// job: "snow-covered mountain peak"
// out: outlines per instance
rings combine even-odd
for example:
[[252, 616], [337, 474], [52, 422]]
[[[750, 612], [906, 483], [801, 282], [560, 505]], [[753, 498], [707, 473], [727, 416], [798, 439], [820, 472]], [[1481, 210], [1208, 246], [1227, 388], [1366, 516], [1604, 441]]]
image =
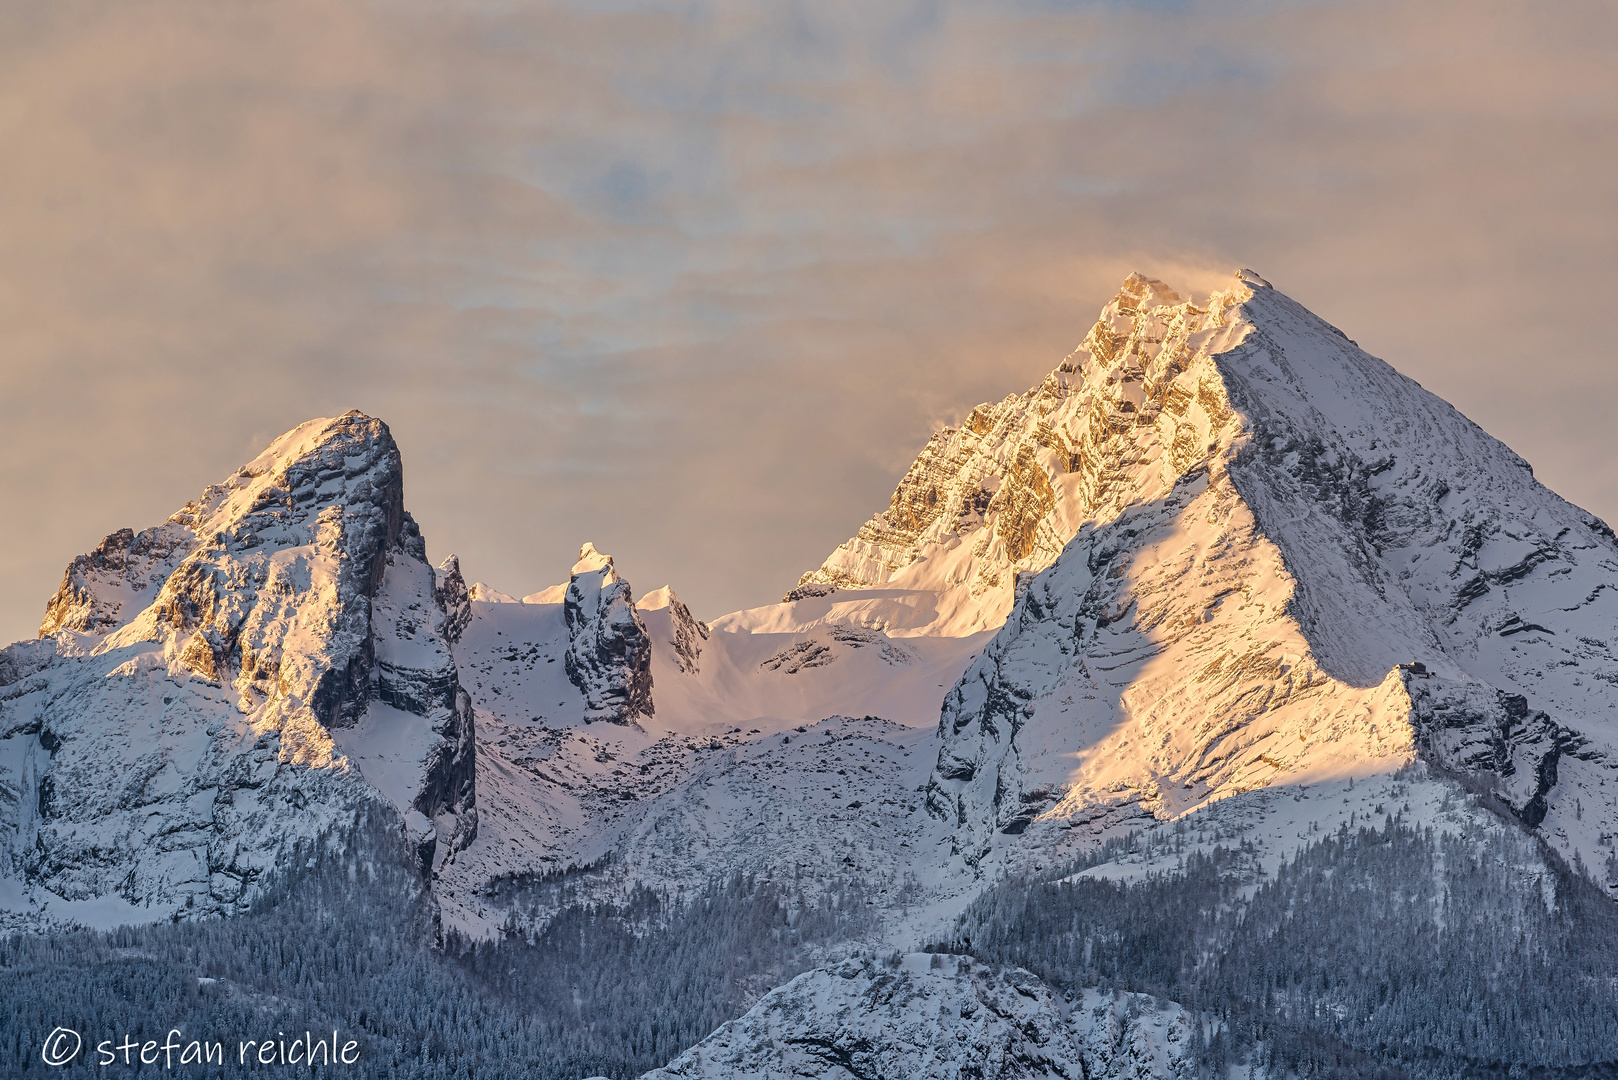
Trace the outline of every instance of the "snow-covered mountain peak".
[[945, 743], [928, 790], [932, 812], [959, 826], [962, 853], [972, 860], [1027, 830], [1053, 840], [1130, 820], [1168, 817], [1255, 789], [1395, 770], [1419, 752], [1436, 766], [1479, 774], [1521, 818], [1586, 865], [1605, 861], [1599, 836], [1618, 832], [1612, 800], [1595, 795], [1618, 731], [1607, 689], [1618, 670], [1611, 644], [1618, 629], [1618, 547], [1604, 524], [1541, 487], [1517, 455], [1253, 273], [1245, 270], [1204, 305], [1143, 305], [1163, 292], [1144, 279], [1127, 283], [1067, 365], [1083, 375], [1089, 437], [1072, 470], [1094, 480], [1076, 485], [1085, 511], [1057, 559], [1015, 596], [1008, 621], [946, 700], [940, 731]]
[[[346, 480], [355, 479], [368, 489], [356, 499], [376, 507], [382, 531], [396, 535], [403, 521], [397, 447], [381, 422], [353, 411], [340, 418], [311, 420], [278, 438], [265, 451], [221, 484], [213, 485], [159, 526], [142, 532], [121, 529], [69, 565], [61, 587], [48, 604], [39, 636], [56, 638], [62, 651], [85, 651], [147, 609], [159, 588], [181, 561], [200, 548], [234, 545], [239, 549], [291, 535], [308, 542], [319, 520], [297, 511], [319, 500], [347, 502]], [[260, 536], [258, 525], [275, 530], [275, 536]], [[360, 572], [368, 576], [375, 570], [368, 559]]]
[[618, 580], [611, 556], [598, 551], [592, 543], [587, 541], [581, 547], [578, 559], [571, 569], [571, 573], [575, 578], [579, 575], [604, 571], [610, 576], [610, 580], [614, 582]]
[[928, 594], [929, 619], [918, 625], [912, 613], [895, 611], [891, 622], [908, 634], [962, 635], [1002, 625], [1016, 598], [1019, 578], [1047, 568], [1084, 524], [1102, 521], [1165, 494], [1176, 476], [1213, 453], [1229, 414], [1216, 370], [1193, 361], [1210, 334], [1241, 334], [1226, 327], [1223, 309], [1249, 295], [1242, 279], [1200, 308], [1158, 280], [1132, 273], [1076, 350], [1032, 390], [973, 408], [961, 426], [936, 433], [900, 482], [887, 507], [816, 569], [804, 575], [785, 601], [851, 600], [855, 591]]
[[1137, 312], [1149, 311], [1158, 307], [1174, 306], [1182, 302], [1180, 295], [1161, 281], [1133, 271], [1124, 281], [1112, 302], [1116, 309]]
[[[332, 828], [381, 794], [409, 823], [425, 866], [475, 835], [472, 715], [448, 648], [465, 613], [450, 614], [444, 601], [457, 597], [458, 565], [446, 565], [441, 579], [427, 563], [422, 535], [404, 509], [400, 453], [385, 423], [356, 411], [297, 426], [221, 484], [213, 485], [155, 530], [117, 532], [71, 564], [47, 611], [42, 644], [25, 649], [32, 671], [0, 689], [0, 769], [9, 788], [35, 792], [10, 808], [9, 869], [50, 900], [176, 906], [202, 914], [243, 904], [287, 845]], [[129, 779], [110, 791], [107, 775]]]

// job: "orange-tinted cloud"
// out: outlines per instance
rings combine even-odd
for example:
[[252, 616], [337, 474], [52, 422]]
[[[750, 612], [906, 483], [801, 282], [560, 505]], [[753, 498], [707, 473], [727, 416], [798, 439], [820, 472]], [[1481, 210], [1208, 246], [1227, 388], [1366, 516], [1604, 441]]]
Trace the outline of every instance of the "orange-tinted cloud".
[[1607, 467], [1618, 384], [1603, 333], [1617, 272], [1615, 18], [1610, 5], [1413, 3], [752, 5], [739, 3], [459, 5], [153, 0], [113, 6], [65, 3], [0, 13], [0, 494], [13, 526], [0, 535], [0, 639], [29, 633], [65, 562], [115, 527], [151, 525], [299, 420], [358, 406], [388, 419], [406, 452], [408, 498], [436, 555], [458, 550], [469, 573], [519, 595], [561, 577], [583, 538], [612, 551], [641, 591], [669, 581], [704, 615], [773, 599], [875, 508], [933, 426], [1034, 382], [1078, 341], [1120, 277], [1137, 268], [1199, 292], [1236, 265], [1249, 265], [1457, 405], [1536, 463], [1543, 478], [1598, 513], [1618, 517], [1618, 475]]

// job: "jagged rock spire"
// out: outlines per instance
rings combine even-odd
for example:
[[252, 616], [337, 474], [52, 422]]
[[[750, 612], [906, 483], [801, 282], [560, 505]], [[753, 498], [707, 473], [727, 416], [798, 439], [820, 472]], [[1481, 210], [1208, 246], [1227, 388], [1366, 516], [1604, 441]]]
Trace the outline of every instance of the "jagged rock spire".
[[629, 583], [619, 576], [611, 558], [586, 541], [572, 570], [563, 606], [570, 641], [564, 658], [567, 676], [585, 696], [587, 718], [628, 724], [638, 717], [653, 715], [651, 659], [651, 639], [636, 611]]

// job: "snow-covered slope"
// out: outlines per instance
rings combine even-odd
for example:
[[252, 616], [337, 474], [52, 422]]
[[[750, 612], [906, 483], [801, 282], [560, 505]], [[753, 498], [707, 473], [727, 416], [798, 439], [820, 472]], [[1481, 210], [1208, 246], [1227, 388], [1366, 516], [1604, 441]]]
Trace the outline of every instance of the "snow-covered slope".
[[[1257, 789], [1395, 772], [1419, 753], [1434, 768], [1468, 773], [1571, 859], [1604, 867], [1618, 826], [1618, 776], [1608, 767], [1618, 732], [1612, 690], [1618, 671], [1611, 645], [1618, 630], [1618, 545], [1605, 525], [1538, 484], [1523, 461], [1450, 407], [1248, 272], [1206, 304], [1137, 302], [1127, 286], [1071, 363], [1086, 388], [1114, 403], [1109, 425], [1129, 432], [1127, 452], [1091, 464], [1129, 496], [1093, 514], [1018, 600], [1008, 622], [950, 695], [940, 722], [940, 760], [929, 782], [928, 809], [956, 829], [957, 851], [974, 864], [992, 850], [1043, 850], [1088, 838], [1106, 825], [1171, 817]], [[1138, 396], [1114, 392], [1138, 381]]]
[[1190, 1056], [1191, 1022], [1180, 1006], [1144, 995], [1088, 991], [1071, 1003], [1059, 999], [1027, 971], [972, 964], [971, 958], [914, 952], [887, 960], [855, 959], [804, 974], [766, 995], [752, 1010], [642, 1080], [749, 1080], [760, 1077], [810, 1076], [838, 1080], [861, 1078], [981, 1078], [985, 1080], [1165, 1080], [1196, 1075]]
[[447, 615], [419, 531], [404, 509], [399, 451], [383, 423], [353, 411], [338, 419], [309, 421], [276, 440], [263, 454], [153, 530], [116, 533], [70, 565], [35, 642], [18, 643], [0, 655], [0, 810], [4, 827], [4, 905], [14, 921], [117, 922], [240, 910], [293, 843], [339, 830], [383, 795], [402, 817], [425, 867], [471, 841], [476, 832], [472, 713], [448, 647], [456, 622]]
[[[769, 874], [828, 868], [898, 882], [916, 847], [948, 840], [937, 824], [918, 814], [919, 789], [936, 754], [932, 734], [944, 695], [987, 636], [894, 638], [855, 623], [834, 620], [796, 631], [711, 627], [697, 620], [671, 588], [659, 588], [634, 603], [629, 583], [607, 557], [586, 544], [587, 575], [611, 574], [618, 604], [591, 629], [567, 612], [580, 572], [567, 587], [530, 594], [523, 602], [470, 602], [471, 618], [454, 651], [477, 715], [479, 837], [440, 868], [440, 895], [447, 919], [474, 933], [494, 932], [506, 916], [488, 897], [503, 877], [589, 865], [611, 855], [613, 888], [636, 883], [681, 890], [734, 871]], [[616, 721], [588, 698], [595, 685], [633, 685], [637, 679], [649, 692], [646, 709]], [[584, 690], [569, 676], [568, 662], [584, 640], [601, 662]], [[649, 643], [649, 664], [642, 671], [624, 650], [596, 649], [603, 636]]]

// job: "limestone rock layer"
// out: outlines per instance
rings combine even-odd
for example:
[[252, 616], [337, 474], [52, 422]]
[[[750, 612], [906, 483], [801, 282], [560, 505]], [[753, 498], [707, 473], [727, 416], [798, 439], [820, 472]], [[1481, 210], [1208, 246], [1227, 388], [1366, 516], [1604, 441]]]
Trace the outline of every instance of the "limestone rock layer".
[[339, 836], [359, 812], [390, 803], [427, 869], [476, 835], [473, 715], [447, 644], [454, 631], [416, 524], [404, 510], [400, 454], [385, 423], [353, 412], [301, 425], [153, 530], [117, 532], [71, 564], [42, 624], [40, 641], [11, 647], [0, 660], [0, 772], [8, 869], [38, 898], [41, 917], [72, 918], [75, 904], [125, 905], [132, 920], [165, 912], [200, 914], [240, 909], [295, 841]]

